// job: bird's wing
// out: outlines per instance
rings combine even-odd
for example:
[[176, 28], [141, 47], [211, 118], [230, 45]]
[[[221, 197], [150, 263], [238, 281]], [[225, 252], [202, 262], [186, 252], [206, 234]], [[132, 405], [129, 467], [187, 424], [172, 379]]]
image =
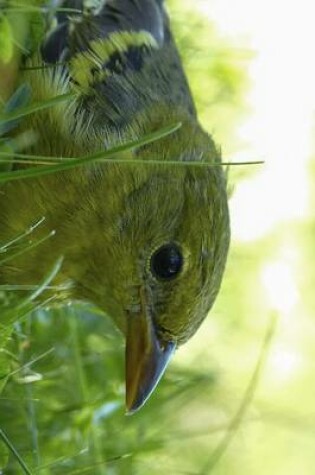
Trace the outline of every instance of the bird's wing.
[[[65, 0], [59, 5], [64, 9], [73, 9], [73, 13], [61, 11], [56, 14], [53, 25], [42, 49], [42, 55], [44, 60], [49, 63], [53, 63], [70, 58], [77, 53], [88, 49], [91, 41], [105, 39], [111, 34], [115, 32], [137, 33], [144, 32], [151, 36], [158, 46], [162, 46], [170, 37], [167, 17], [165, 13], [162, 0]], [[133, 58], [130, 54], [130, 60], [136, 68], [139, 58], [139, 53], [134, 52]]]
[[64, 9], [77, 9], [77, 12], [59, 11], [42, 47], [42, 58], [47, 63], [64, 63], [72, 82], [80, 92], [83, 110], [88, 111], [88, 118], [90, 122], [93, 114], [93, 127], [113, 127], [121, 129], [130, 123], [136, 114], [149, 110], [157, 104], [168, 104], [168, 108], [179, 107], [189, 116], [195, 117], [195, 109], [181, 61], [169, 27], [169, 20], [162, 0], [66, 0], [59, 5]]

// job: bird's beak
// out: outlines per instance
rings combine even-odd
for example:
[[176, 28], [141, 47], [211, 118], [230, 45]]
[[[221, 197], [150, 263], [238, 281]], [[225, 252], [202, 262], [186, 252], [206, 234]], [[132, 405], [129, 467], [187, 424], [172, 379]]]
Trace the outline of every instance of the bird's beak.
[[129, 314], [127, 320], [126, 351], [126, 403], [127, 413], [131, 414], [140, 409], [147, 400], [160, 380], [175, 349], [175, 342], [170, 342], [161, 344], [157, 336], [152, 318], [145, 310], [145, 305], [141, 305], [141, 309], [139, 313]]

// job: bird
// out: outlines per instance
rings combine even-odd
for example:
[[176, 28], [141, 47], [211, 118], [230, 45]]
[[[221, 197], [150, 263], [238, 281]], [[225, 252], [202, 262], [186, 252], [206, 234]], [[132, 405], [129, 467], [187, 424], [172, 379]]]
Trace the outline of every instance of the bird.
[[[0, 284], [34, 285], [42, 281], [61, 255], [64, 260], [53, 282], [63, 288], [55, 298], [61, 303], [78, 301], [91, 302], [102, 310], [125, 336], [126, 408], [130, 414], [141, 408], [155, 389], [175, 351], [193, 336], [209, 312], [220, 289], [229, 249], [230, 231], [226, 176], [222, 163], [220, 149], [199, 122], [196, 108], [174, 37], [164, 0], [66, 0], [55, 3], [54, 12], [46, 22], [44, 35], [35, 51], [26, 57], [19, 75], [21, 83], [30, 85], [32, 100], [39, 102], [48, 98], [70, 93], [70, 99], [35, 112], [19, 122], [17, 131], [32, 131], [32, 139], [24, 152], [45, 158], [53, 156], [65, 161], [121, 146], [129, 141], [136, 141], [171, 124], [179, 124], [175, 131], [159, 139], [122, 151], [120, 157], [125, 160], [98, 161], [53, 174], [6, 182], [2, 185], [0, 197], [0, 240], [5, 243], [40, 221], [41, 225], [33, 229], [32, 239], [41, 242], [25, 253], [18, 253], [0, 267]], [[16, 162], [14, 170], [27, 166]]]

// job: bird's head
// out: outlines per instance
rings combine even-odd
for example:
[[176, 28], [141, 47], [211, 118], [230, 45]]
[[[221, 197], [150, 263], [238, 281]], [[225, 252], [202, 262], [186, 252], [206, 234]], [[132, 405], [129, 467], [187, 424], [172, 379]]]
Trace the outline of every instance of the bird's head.
[[[106, 171], [106, 183], [95, 184], [92, 195], [85, 201], [90, 207], [83, 213], [85, 225], [81, 227], [86, 234], [87, 220], [97, 217], [98, 225], [91, 221], [89, 227], [89, 244], [86, 250], [81, 250], [83, 260], [85, 251], [88, 264], [78, 283], [78, 294], [96, 303], [111, 317], [126, 337], [126, 402], [128, 411], [132, 412], [142, 406], [158, 382], [174, 350], [193, 335], [211, 308], [220, 286], [229, 244], [229, 224], [225, 180], [221, 167], [217, 166], [206, 168], [164, 165], [115, 165]], [[99, 204], [105, 189], [107, 195], [102, 212]], [[90, 210], [97, 210], [94, 217]]]
[[[131, 412], [139, 408], [148, 398], [161, 376], [172, 353], [193, 335], [211, 308], [219, 289], [225, 265], [229, 243], [229, 221], [225, 178], [218, 154], [210, 137], [195, 126], [187, 127], [170, 136], [167, 142], [161, 140], [132, 152], [132, 158], [150, 159], [162, 157], [166, 164], [140, 163], [98, 163], [88, 168], [82, 167], [66, 173], [28, 182], [21, 181], [18, 188], [8, 185], [6, 189], [6, 202], [12, 216], [10, 222], [18, 225], [14, 232], [19, 233], [37, 217], [45, 216], [45, 223], [35, 232], [55, 230], [54, 237], [35, 249], [37, 256], [27, 252], [15, 259], [11, 281], [26, 284], [41, 281], [59, 255], [65, 257], [57, 282], [70, 281], [72, 291], [67, 298], [91, 301], [111, 317], [126, 338], [126, 396], [127, 408]], [[197, 166], [206, 161], [209, 166]], [[175, 158], [175, 164], [166, 163]], [[193, 162], [185, 165], [186, 160]]]

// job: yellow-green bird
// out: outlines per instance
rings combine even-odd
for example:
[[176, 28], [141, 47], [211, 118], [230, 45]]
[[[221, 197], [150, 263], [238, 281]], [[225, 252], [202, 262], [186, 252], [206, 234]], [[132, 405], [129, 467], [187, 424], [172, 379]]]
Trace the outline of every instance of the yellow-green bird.
[[[68, 0], [57, 4], [64, 9], [57, 11], [39, 51], [26, 61], [20, 80], [30, 84], [34, 102], [69, 92], [73, 94], [72, 99], [30, 115], [22, 121], [19, 130], [32, 130], [35, 139], [25, 152], [42, 156], [81, 157], [137, 139], [174, 123], [182, 123], [175, 133], [151, 143], [121, 153], [126, 162], [98, 162], [47, 176], [4, 183], [0, 196], [0, 240], [5, 242], [19, 235], [44, 216], [44, 222], [33, 231], [33, 239], [40, 239], [52, 230], [53, 236], [27, 252], [18, 254], [0, 269], [0, 283], [33, 285], [41, 283], [60, 255], [64, 257], [63, 266], [53, 282], [67, 285], [68, 290], [60, 293], [59, 299], [93, 302], [109, 315], [126, 337], [126, 406], [130, 413], [142, 406], [157, 384], [173, 352], [194, 334], [208, 313], [219, 290], [226, 261], [230, 237], [225, 175], [222, 169], [220, 154], [211, 137], [200, 126], [191, 94], [178, 52], [171, 33], [169, 20], [163, 0]], [[202, 162], [210, 166], [197, 166]], [[176, 161], [179, 165], [166, 163]]]

